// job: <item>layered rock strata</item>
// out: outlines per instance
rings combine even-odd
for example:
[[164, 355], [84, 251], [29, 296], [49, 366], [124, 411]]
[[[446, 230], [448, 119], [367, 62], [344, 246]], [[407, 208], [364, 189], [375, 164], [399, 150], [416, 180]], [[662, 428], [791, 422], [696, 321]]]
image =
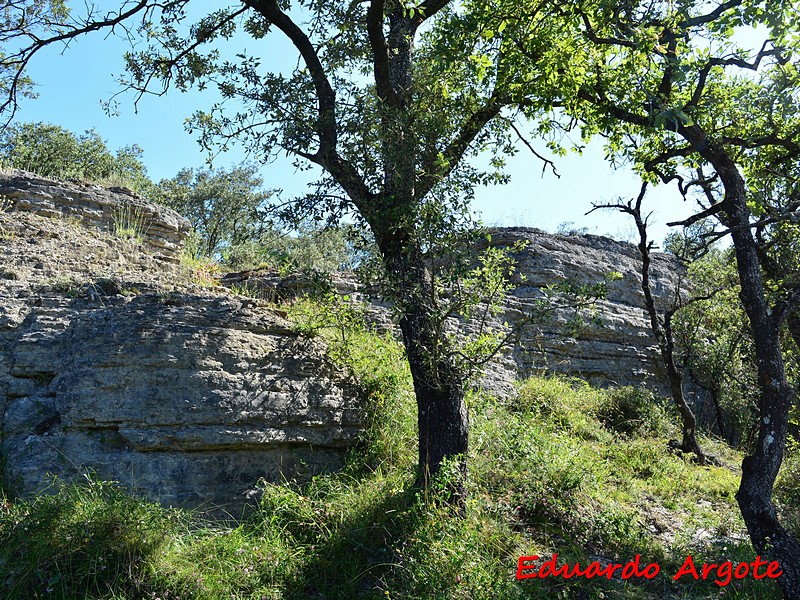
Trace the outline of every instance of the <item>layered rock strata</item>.
[[[265, 303], [231, 295], [222, 288], [197, 286], [191, 272], [176, 261], [164, 260], [182, 244], [183, 227], [177, 223], [168, 246], [164, 237], [122, 236], [109, 226], [105, 207], [93, 218], [75, 218], [91, 203], [84, 198], [73, 211], [66, 198], [76, 197], [75, 186], [48, 182], [48, 192], [62, 208], [47, 212], [42, 181], [35, 177], [29, 184], [38, 193], [15, 196], [13, 206], [0, 211], [0, 438], [5, 489], [24, 494], [46, 489], [54, 476], [70, 481], [88, 470], [163, 504], [225, 510], [236, 516], [262, 477], [271, 482], [307, 477], [342, 466], [346, 452], [360, 440], [364, 410], [347, 376], [328, 361], [323, 343], [296, 334], [287, 320]], [[161, 208], [147, 205], [145, 214], [160, 215]], [[105, 197], [103, 192], [88, 188], [93, 197]], [[16, 181], [14, 190], [26, 189], [24, 182]]]
[[[509, 249], [522, 242], [525, 248], [512, 254], [517, 264], [512, 278], [515, 287], [506, 301], [504, 310], [488, 323], [496, 328], [505, 322], [519, 329], [513, 344], [501, 351], [483, 375], [481, 384], [492, 393], [513, 394], [513, 381], [536, 374], [555, 373], [579, 377], [598, 385], [643, 385], [667, 394], [669, 387], [645, 311], [640, 281], [640, 261], [638, 249], [631, 244], [592, 235], [553, 235], [534, 228], [492, 229], [490, 246]], [[310, 279], [299, 276], [282, 277], [274, 272], [251, 271], [230, 274], [221, 280], [224, 285], [244, 286], [264, 298], [285, 298], [309, 292], [314, 287]], [[654, 296], [662, 309], [674, 302], [676, 293], [683, 293], [682, 269], [670, 255], [655, 253], [652, 258], [651, 275]], [[392, 326], [389, 305], [372, 300], [361, 290], [352, 275], [335, 274], [330, 281], [334, 289], [356, 301], [367, 303], [367, 317], [382, 330]], [[567, 306], [564, 297], [547, 291], [562, 283], [591, 286], [605, 281], [611, 272], [619, 275], [607, 285], [607, 296], [590, 307], [577, 311]], [[452, 320], [452, 328], [474, 333], [481, 323]], [[543, 302], [551, 308], [543, 318], [532, 319], [533, 315], [542, 312]], [[579, 327], [571, 327], [577, 315], [583, 321]]]
[[117, 187], [107, 188], [98, 185], [76, 182], [57, 181], [20, 170], [0, 170], [0, 199], [4, 198], [10, 201], [10, 210], [15, 211], [31, 212], [43, 216], [71, 219], [87, 227], [108, 232], [123, 231], [132, 236], [139, 236], [161, 256], [169, 260], [175, 260], [183, 245], [190, 230], [189, 222], [173, 210], [147, 201], [129, 189]]
[[[525, 249], [515, 254], [517, 268], [514, 277], [516, 286], [508, 300], [504, 319], [521, 324], [534, 311], [536, 303], [547, 297], [544, 291], [550, 286], [566, 281], [587, 285], [599, 284], [612, 272], [619, 276], [608, 283], [606, 297], [597, 301], [594, 307], [582, 310], [583, 324], [576, 328], [566, 327], [576, 316], [575, 309], [564, 307], [555, 309], [549, 317], [522, 327], [519, 341], [511, 351], [517, 377], [552, 372], [577, 376], [598, 385], [644, 385], [666, 393], [669, 388], [644, 306], [640, 272], [640, 256], [637, 248], [631, 244], [592, 235], [555, 236], [532, 228], [494, 230], [491, 242], [494, 246], [509, 247], [520, 240], [526, 244]], [[682, 269], [670, 255], [656, 253], [652, 257], [650, 277], [654, 296], [661, 309], [672, 305], [685, 286]], [[553, 300], [555, 307], [565, 303], [557, 295]]]
[[19, 303], [3, 315], [0, 347], [4, 374], [3, 448], [11, 487], [32, 492], [47, 484], [47, 473], [70, 479], [88, 466], [104, 479], [112, 479], [165, 504], [234, 510], [254, 489], [260, 477], [275, 482], [284, 478], [301, 477], [341, 467], [345, 450], [359, 441], [363, 411], [354, 393], [325, 358], [325, 349], [318, 342], [296, 335], [283, 318], [246, 300], [173, 293], [167, 296], [107, 297], [95, 302], [86, 299], [42, 298], [29, 307]]
[[[302, 477], [339, 467], [347, 450], [358, 443], [365, 410], [346, 376], [328, 361], [323, 343], [300, 336], [269, 302], [229, 294], [224, 288], [204, 287], [175, 259], [189, 227], [179, 216], [129, 193], [80, 184], [60, 183], [13, 171], [0, 177], [0, 258], [0, 422], [5, 483], [18, 492], [31, 493], [46, 488], [52, 474], [69, 480], [91, 468], [102, 478], [116, 480], [154, 500], [171, 505], [221, 507], [236, 513], [262, 478], [273, 481]], [[600, 384], [645, 385], [662, 390], [667, 387], [643, 308], [636, 247], [597, 236], [552, 236], [532, 228], [493, 231], [490, 244], [508, 248], [523, 240], [527, 246], [516, 254], [515, 289], [494, 325], [507, 321], [519, 327], [519, 340], [486, 369], [482, 383], [493, 392], [509, 394], [516, 378], [546, 371], [576, 375]], [[546, 319], [527, 322], [548, 298], [547, 287], [564, 280], [594, 285], [612, 271], [622, 273], [595, 309], [596, 320], [569, 332], [564, 327], [575, 313], [565, 308], [552, 310]], [[309, 280], [256, 271], [227, 276], [222, 283], [246, 287], [272, 301], [306, 292]], [[370, 300], [349, 275], [334, 275], [334, 288], [361, 303], [380, 330], [393, 329], [390, 306]], [[656, 255], [652, 275], [656, 296], [666, 304], [681, 287], [680, 272], [666, 256]], [[147, 226], [128, 236], [119, 219], [126, 209], [143, 216]], [[452, 326], [468, 331], [474, 324], [453, 321]]]

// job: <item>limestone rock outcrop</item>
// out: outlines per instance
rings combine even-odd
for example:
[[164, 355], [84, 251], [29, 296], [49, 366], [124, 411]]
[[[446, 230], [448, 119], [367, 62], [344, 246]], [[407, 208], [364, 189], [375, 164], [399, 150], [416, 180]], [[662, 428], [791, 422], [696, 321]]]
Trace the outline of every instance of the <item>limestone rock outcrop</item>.
[[[553, 235], [534, 228], [491, 229], [491, 247], [510, 248], [522, 241], [524, 249], [512, 254], [517, 264], [512, 280], [515, 286], [501, 314], [489, 321], [494, 327], [505, 321], [520, 328], [516, 343], [502, 351], [484, 372], [480, 384], [492, 393], [512, 394], [515, 380], [537, 374], [556, 373], [582, 378], [596, 385], [644, 385], [667, 395], [669, 387], [645, 311], [639, 272], [640, 266], [638, 249], [631, 244], [593, 235]], [[611, 272], [622, 276], [609, 283], [607, 296], [581, 312], [583, 325], [572, 330], [567, 325], [577, 316], [574, 309], [559, 306], [564, 303], [556, 296], [552, 298], [553, 311], [545, 318], [532, 321], [530, 316], [541, 310], [540, 302], [547, 299], [546, 288], [567, 281], [581, 286], [602, 283]], [[269, 270], [229, 274], [221, 280], [224, 285], [245, 287], [264, 298], [285, 298], [305, 293], [314, 286], [309, 279], [297, 275], [283, 277]], [[684, 293], [683, 272], [676, 260], [666, 254], [654, 253], [652, 257], [651, 278], [654, 296], [662, 308], [674, 303], [676, 293]], [[391, 327], [390, 308], [364, 294], [352, 276], [335, 273], [330, 282], [338, 292], [367, 305], [367, 316], [381, 331]], [[469, 330], [480, 324], [453, 321], [453, 327]]]
[[246, 300], [174, 293], [168, 296], [106, 297], [101, 302], [84, 299], [42, 298], [32, 306], [18, 305], [5, 315], [0, 354], [4, 360], [6, 405], [3, 415], [3, 447], [12, 486], [29, 492], [42, 487], [47, 472], [69, 479], [84, 467], [91, 467], [102, 478], [116, 480], [167, 505], [236, 508], [262, 477], [277, 482], [283, 477], [301, 476], [341, 467], [344, 451], [359, 441], [363, 412], [355, 394], [344, 383], [344, 378], [325, 360], [325, 349], [318, 342], [295, 334], [283, 318]]
[[[614, 272], [622, 276], [609, 283], [607, 296], [596, 303], [582, 326], [570, 332], [565, 326], [575, 313], [569, 308], [558, 308], [548, 319], [522, 327], [520, 339], [511, 352], [516, 378], [549, 372], [578, 376], [598, 385], [642, 385], [667, 393], [669, 387], [645, 309], [640, 276], [640, 259], [638, 249], [631, 244], [593, 235], [552, 235], [533, 228], [493, 230], [491, 242], [493, 246], [510, 247], [519, 240], [526, 243], [525, 249], [515, 255], [517, 266], [515, 277], [516, 287], [511, 294], [504, 317], [508, 322], [522, 322], [534, 309], [534, 303], [543, 298], [546, 287], [567, 280], [580, 284], [592, 285], [603, 281], [607, 274]], [[651, 276], [654, 297], [661, 308], [671, 306], [685, 287], [684, 272], [670, 255], [656, 253], [652, 255]]]
[[[176, 259], [189, 226], [179, 215], [127, 192], [80, 184], [56, 182], [16, 171], [0, 176], [0, 230], [0, 440], [6, 485], [25, 494], [47, 486], [49, 473], [70, 480], [88, 468], [164, 504], [225, 508], [235, 515], [262, 477], [272, 481], [308, 476], [340, 466], [347, 450], [359, 442], [366, 411], [348, 378], [329, 361], [323, 343], [300, 335], [268, 301], [230, 294], [224, 287], [204, 286]], [[512, 393], [514, 379], [535, 373], [556, 372], [579, 376], [601, 384], [666, 386], [642, 305], [636, 247], [597, 236], [553, 236], [533, 229], [494, 230], [490, 244], [509, 248], [522, 239], [528, 245], [517, 254], [516, 287], [499, 319], [522, 325], [545, 296], [546, 287], [566, 279], [593, 285], [613, 270], [622, 274], [596, 308], [597, 324], [589, 324], [569, 334], [562, 327], [572, 315], [568, 309], [554, 310], [547, 320], [521, 326], [519, 342], [486, 370], [483, 386], [501, 394]], [[254, 271], [226, 277], [222, 284], [248, 287], [270, 300], [302, 293], [308, 283], [301, 277], [282, 278], [275, 273]], [[335, 275], [334, 288], [367, 305], [369, 317], [382, 329], [394, 328], [388, 305], [370, 301], [351, 276]], [[655, 294], [665, 303], [681, 288], [680, 271], [666, 256], [654, 256]], [[125, 213], [138, 215], [137, 236], [119, 235]]]
[[[182, 244], [183, 225], [176, 221], [170, 235], [121, 237], [106, 225], [110, 205], [98, 208], [96, 218], [71, 218], [93, 203], [84, 194], [73, 211], [69, 199], [85, 192], [93, 198], [117, 198], [112, 192], [32, 178], [30, 185], [37, 195], [17, 193], [11, 206], [0, 212], [0, 434], [4, 484], [17, 493], [34, 493], [48, 486], [52, 474], [69, 481], [87, 470], [164, 504], [227, 510], [235, 517], [262, 478], [276, 482], [340, 468], [346, 454], [360, 439], [365, 411], [348, 377], [328, 360], [323, 343], [297, 334], [283, 316], [264, 302], [230, 295], [224, 288], [197, 286], [190, 270], [167, 257]], [[141, 214], [162, 215], [162, 209], [148, 204]], [[22, 179], [12, 189], [28, 189]], [[58, 200], [51, 205], [42, 190]]]
[[87, 227], [108, 232], [126, 230], [141, 237], [164, 258], [174, 260], [182, 248], [190, 229], [189, 222], [173, 210], [147, 201], [129, 189], [117, 187], [105, 188], [99, 185], [76, 182], [58, 181], [14, 169], [0, 171], [0, 197], [10, 200], [12, 210], [30, 212], [43, 216], [73, 219]]

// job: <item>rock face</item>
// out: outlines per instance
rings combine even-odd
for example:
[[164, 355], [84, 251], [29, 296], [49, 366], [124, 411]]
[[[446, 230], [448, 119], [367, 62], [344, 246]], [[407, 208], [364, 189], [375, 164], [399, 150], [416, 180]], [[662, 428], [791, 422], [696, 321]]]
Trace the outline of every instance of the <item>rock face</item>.
[[[513, 282], [516, 286], [505, 304], [505, 310], [490, 322], [494, 327], [506, 322], [519, 328], [519, 337], [514, 345], [498, 355], [483, 375], [481, 385], [492, 393], [512, 394], [515, 380], [537, 374], [556, 373], [582, 378], [596, 385], [644, 385], [667, 395], [669, 387], [645, 311], [640, 282], [638, 249], [631, 244], [593, 235], [553, 235], [534, 228], [509, 228], [491, 230], [491, 247], [510, 248], [522, 241], [525, 249], [513, 254], [516, 264]], [[601, 284], [612, 271], [622, 276], [610, 282], [606, 298], [597, 302], [593, 308], [579, 311], [584, 324], [576, 328], [567, 327], [576, 317], [576, 310], [562, 306], [566, 300], [557, 296], [551, 297], [552, 312], [544, 318], [531, 321], [531, 316], [541, 309], [541, 303], [547, 299], [546, 288], [567, 281], [580, 285]], [[284, 298], [304, 293], [312, 286], [308, 280], [297, 276], [281, 277], [275, 272], [252, 271], [229, 275], [222, 279], [223, 285], [244, 286], [266, 298]], [[662, 308], [674, 302], [676, 291], [682, 289], [682, 269], [669, 255], [655, 253], [652, 257], [651, 276], [654, 296]], [[352, 276], [333, 275], [331, 283], [337, 291], [359, 301], [368, 302]], [[373, 301], [368, 306], [367, 317], [382, 330], [391, 327], [390, 309]], [[474, 331], [480, 324], [453, 321], [453, 327]]]
[[43, 216], [74, 219], [88, 227], [108, 232], [125, 231], [130, 235], [141, 236], [145, 242], [167, 259], [175, 259], [183, 246], [190, 229], [189, 222], [173, 210], [149, 202], [126, 188], [107, 188], [97, 185], [73, 182], [56, 181], [23, 171], [13, 169], [0, 172], [0, 198], [4, 197], [10, 200], [12, 210], [30, 212]]
[[[575, 315], [574, 309], [560, 308], [545, 320], [522, 327], [521, 335], [511, 354], [515, 377], [552, 372], [580, 377], [598, 385], [645, 385], [666, 394], [669, 388], [655, 341], [651, 332], [640, 285], [640, 256], [637, 248], [631, 244], [592, 235], [556, 236], [529, 227], [493, 231], [491, 245], [508, 248], [520, 240], [526, 243], [525, 249], [517, 254], [516, 288], [509, 299], [504, 317], [509, 322], [522, 322], [533, 312], [535, 303], [545, 297], [545, 287], [567, 280], [588, 285], [602, 282], [607, 274], [615, 271], [622, 277], [609, 283], [607, 297], [598, 301], [581, 326], [571, 332], [565, 326]], [[680, 267], [668, 254], [653, 254], [651, 268], [651, 282], [654, 296], [662, 308], [673, 303], [684, 284]]]
[[44, 299], [32, 307], [19, 306], [6, 322], [6, 334], [13, 332], [11, 344], [6, 344], [6, 405], [4, 413], [4, 450], [12, 486], [28, 491], [42, 487], [45, 471], [71, 479], [79, 466], [90, 466], [102, 478], [113, 479], [170, 505], [237, 507], [262, 477], [270, 481], [337, 468], [342, 464], [343, 451], [358, 442], [362, 412], [354, 394], [342, 385], [342, 376], [325, 361], [325, 347], [295, 334], [281, 317], [241, 300], [174, 294], [167, 297], [149, 296], [105, 298], [102, 303], [78, 299]]
[[[74, 212], [67, 200], [80, 186], [65, 186], [35, 178], [29, 186], [40, 191], [23, 199], [18, 193], [10, 210], [0, 210], [0, 431], [5, 484], [17, 493], [33, 493], [49, 485], [51, 473], [68, 480], [89, 469], [163, 504], [228, 509], [235, 517], [261, 477], [271, 481], [306, 477], [342, 466], [346, 451], [359, 442], [364, 411], [350, 381], [330, 363], [322, 343], [297, 335], [286, 320], [265, 303], [231, 295], [223, 288], [197, 286], [188, 270], [167, 257], [182, 244], [183, 226], [177, 223], [168, 246], [164, 237], [121, 238], [107, 229], [105, 208], [91, 221], [60, 216], [82, 213], [92, 201], [83, 196]], [[63, 207], [47, 212], [43, 189]], [[88, 188], [92, 198], [117, 198], [113, 194]], [[143, 214], [160, 215], [162, 209], [147, 205]], [[13, 190], [27, 189], [23, 180], [15, 181]]]
[[[366, 413], [349, 380], [327, 360], [323, 344], [297, 335], [286, 320], [266, 302], [229, 294], [223, 287], [203, 287], [176, 258], [189, 226], [181, 217], [127, 192], [52, 181], [14, 171], [0, 177], [0, 197], [11, 199], [0, 206], [0, 437], [6, 482], [17, 492], [32, 493], [47, 486], [49, 473], [69, 480], [88, 468], [164, 504], [226, 508], [235, 514], [262, 477], [272, 481], [305, 476], [339, 467], [347, 450], [357, 444]], [[484, 386], [498, 393], [512, 393], [515, 378], [541, 372], [561, 372], [604, 384], [644, 384], [663, 390], [665, 383], [642, 305], [636, 248], [598, 236], [553, 236], [534, 229], [494, 230], [490, 244], [506, 248], [523, 239], [528, 246], [517, 254], [516, 287], [500, 320], [521, 324], [519, 343], [499, 357], [483, 377]], [[597, 305], [598, 322], [567, 334], [563, 326], [573, 314], [567, 309], [554, 310], [547, 320], [523, 325], [545, 296], [546, 287], [566, 279], [593, 285], [613, 270], [623, 277], [610, 285], [608, 297]], [[304, 280], [251, 271], [222, 281], [258, 290], [269, 299], [303, 292]], [[653, 277], [656, 295], [665, 303], [680, 287], [679, 272], [665, 256], [655, 256]], [[372, 303], [367, 312], [382, 330], [393, 327], [387, 306]], [[336, 289], [364, 302], [352, 277], [335, 276]], [[137, 236], [119, 235], [124, 213], [140, 215]]]

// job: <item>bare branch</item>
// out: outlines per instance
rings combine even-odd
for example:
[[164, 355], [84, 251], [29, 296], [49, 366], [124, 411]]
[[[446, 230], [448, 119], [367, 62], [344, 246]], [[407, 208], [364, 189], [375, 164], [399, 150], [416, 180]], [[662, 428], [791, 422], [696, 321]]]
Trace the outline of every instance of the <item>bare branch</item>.
[[693, 215], [686, 219], [681, 221], [669, 222], [666, 224], [671, 227], [678, 226], [687, 227], [706, 218], [713, 216], [725, 209], [726, 205], [725, 201], [722, 201], [713, 205], [709, 208]]
[[679, 24], [680, 29], [687, 29], [711, 22], [717, 19], [725, 12], [742, 4], [742, 0], [730, 0], [717, 6], [717, 8], [709, 13], [689, 19]]
[[549, 166], [553, 174], [560, 179], [561, 175], [557, 172], [555, 164], [552, 160], [548, 159], [537, 152], [532, 145], [522, 134], [511, 119], [505, 119], [517, 136], [519, 140], [523, 142], [530, 151], [536, 157], [543, 162], [542, 169], [542, 178], [544, 175], [547, 167]]
[[[10, 114], [6, 122], [10, 122], [17, 110], [17, 95], [22, 84], [25, 71], [32, 58], [43, 49], [53, 44], [60, 42], [67, 43], [71, 40], [85, 34], [105, 29], [113, 30], [114, 27], [129, 19], [138, 13], [148, 10], [148, 0], [141, 0], [127, 10], [117, 14], [109, 13], [99, 20], [92, 20], [91, 11], [86, 21], [78, 26], [64, 26], [67, 30], [47, 38], [40, 38], [32, 33], [21, 30], [15, 37], [24, 36], [32, 40], [31, 44], [5, 57], [2, 66], [14, 72], [3, 101], [0, 105], [0, 114], [10, 109]], [[55, 27], [57, 23], [48, 23], [49, 26]]]

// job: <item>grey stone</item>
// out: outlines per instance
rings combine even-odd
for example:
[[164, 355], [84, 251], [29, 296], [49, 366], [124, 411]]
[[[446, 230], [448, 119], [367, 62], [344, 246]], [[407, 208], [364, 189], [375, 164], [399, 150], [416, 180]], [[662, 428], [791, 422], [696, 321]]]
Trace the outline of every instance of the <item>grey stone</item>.
[[[281, 311], [259, 300], [229, 294], [224, 288], [199, 287], [176, 258], [189, 225], [171, 211], [149, 204], [127, 191], [53, 181], [19, 172], [0, 174], [0, 194], [12, 198], [12, 210], [0, 213], [0, 259], [4, 275], [0, 279], [0, 432], [6, 480], [22, 493], [34, 493], [47, 487], [49, 473], [70, 480], [90, 469], [164, 504], [224, 508], [236, 513], [253, 494], [260, 477], [270, 481], [306, 477], [342, 466], [346, 451], [359, 443], [366, 410], [346, 375], [330, 363], [323, 343], [297, 335]], [[534, 229], [494, 230], [490, 244], [506, 246], [525, 239], [528, 248], [518, 254], [517, 284], [499, 319], [522, 324], [547, 286], [565, 278], [596, 284], [609, 270], [623, 273], [596, 311], [602, 326], [586, 326], [570, 337], [562, 329], [569, 312], [557, 310], [547, 322], [521, 327], [520, 343], [499, 356], [484, 374], [480, 384], [497, 394], [512, 394], [517, 377], [548, 371], [584, 377], [596, 383], [645, 385], [663, 390], [666, 385], [642, 305], [636, 247], [597, 236], [553, 236]], [[309, 279], [259, 271], [228, 275], [222, 284], [243, 285], [270, 299], [306, 293]], [[380, 331], [396, 331], [389, 304], [373, 301], [346, 273], [333, 275], [334, 288], [364, 306], [369, 318]], [[655, 255], [653, 276], [659, 301], [666, 302], [682, 289], [680, 270], [667, 256]], [[112, 232], [115, 216], [126, 205], [145, 213], [148, 225], [142, 241], [121, 239]], [[454, 330], [471, 326], [453, 321]]]
[[105, 188], [99, 185], [54, 180], [16, 169], [0, 170], [0, 196], [10, 199], [12, 211], [31, 212], [42, 216], [73, 219], [86, 227], [112, 232], [120, 228], [135, 230], [159, 255], [168, 260], [175, 260], [183, 246], [190, 229], [189, 222], [173, 210], [150, 202], [126, 188]]
[[[504, 321], [519, 328], [519, 337], [513, 347], [506, 348], [488, 365], [479, 381], [481, 387], [493, 394], [513, 395], [515, 380], [537, 374], [555, 373], [582, 378], [600, 386], [619, 385], [645, 386], [667, 395], [669, 387], [645, 310], [639, 272], [639, 251], [634, 245], [595, 235], [553, 235], [534, 228], [491, 229], [491, 247], [511, 248], [517, 241], [526, 243], [524, 250], [515, 254], [516, 268], [512, 279], [516, 286], [505, 302], [505, 309], [489, 323], [497, 327]], [[597, 302], [592, 314], [595, 319], [585, 318], [583, 326], [570, 333], [565, 326], [574, 315], [569, 308], [555, 308], [547, 320], [528, 322], [538, 302], [545, 298], [545, 287], [567, 280], [588, 285], [601, 283], [610, 272], [619, 272], [623, 277], [609, 284], [607, 297]], [[313, 285], [308, 277], [296, 274], [283, 278], [275, 271], [249, 271], [227, 275], [221, 282], [225, 285], [243, 286], [266, 298], [285, 298], [309, 292]], [[674, 258], [661, 252], [652, 255], [651, 275], [654, 297], [661, 308], [672, 305], [677, 294], [686, 294], [683, 270]], [[335, 274], [330, 281], [337, 292], [367, 305], [367, 318], [381, 331], [393, 328], [389, 304], [372, 300], [361, 290], [352, 275]], [[475, 331], [477, 324], [451, 320], [453, 330]]]
[[241, 299], [179, 295], [167, 298], [145, 295], [129, 301], [118, 299], [99, 307], [82, 299], [69, 301], [56, 308], [34, 308], [18, 327], [15, 341], [0, 346], [10, 359], [3, 422], [3, 451], [12, 485], [25, 492], [36, 492], [48, 483], [47, 473], [71, 480], [87, 467], [163, 503], [239, 509], [260, 478], [274, 481], [312, 474], [342, 466], [345, 452], [359, 441], [365, 412], [345, 376], [328, 362], [321, 343], [294, 334], [286, 321], [266, 308], [245, 308]]

